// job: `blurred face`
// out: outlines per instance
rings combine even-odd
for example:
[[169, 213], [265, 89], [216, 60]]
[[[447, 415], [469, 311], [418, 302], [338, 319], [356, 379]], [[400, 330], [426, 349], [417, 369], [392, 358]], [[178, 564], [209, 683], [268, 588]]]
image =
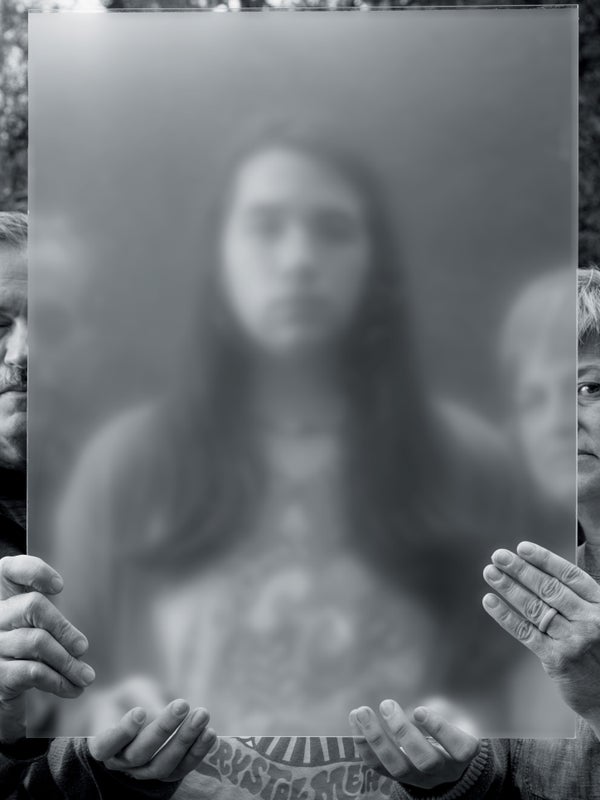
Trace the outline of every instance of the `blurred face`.
[[27, 287], [26, 254], [25, 250], [0, 244], [0, 466], [15, 468], [24, 468], [26, 454], [27, 362], [28, 353], [27, 344]]
[[331, 167], [313, 157], [286, 149], [271, 149], [251, 157], [242, 165], [233, 189], [229, 213], [226, 219], [221, 243], [222, 275], [225, 293], [231, 308], [243, 331], [255, 346], [270, 355], [287, 356], [321, 350], [331, 345], [348, 327], [364, 288], [370, 261], [370, 246], [362, 201], [353, 187]]
[[578, 496], [580, 508], [585, 503], [595, 504], [600, 500], [600, 339], [593, 337], [580, 347], [578, 369]]
[[574, 363], [573, 353], [568, 351], [563, 337], [562, 344], [557, 340], [555, 348], [550, 351], [548, 343], [532, 350], [524, 359], [520, 366], [516, 386], [517, 428], [525, 459], [535, 486], [545, 501], [569, 510], [574, 507], [575, 493], [575, 449], [574, 432], [575, 416], [573, 400]]

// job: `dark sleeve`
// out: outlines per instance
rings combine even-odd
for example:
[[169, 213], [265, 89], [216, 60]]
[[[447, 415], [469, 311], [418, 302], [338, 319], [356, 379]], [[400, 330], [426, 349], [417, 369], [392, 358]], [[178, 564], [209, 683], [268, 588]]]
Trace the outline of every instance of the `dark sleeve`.
[[510, 797], [516, 800], [520, 795], [518, 788], [513, 785], [511, 764], [512, 744], [510, 740], [500, 739], [496, 740], [483, 740], [480, 751], [472, 761], [460, 780], [454, 783], [441, 785], [434, 789], [424, 790], [399, 783], [395, 783], [390, 800], [475, 800]]
[[10, 744], [0, 744], [0, 800], [93, 800], [99, 800], [103, 798], [127, 797], [131, 800], [169, 800], [179, 786], [179, 782], [166, 782], [154, 780], [140, 781], [120, 773], [111, 771], [92, 758], [89, 752], [86, 739], [62, 738], [58, 739], [26, 739]]
[[26, 543], [26, 536], [25, 529], [4, 514], [0, 506], [0, 558], [7, 556], [13, 556], [25, 553]]

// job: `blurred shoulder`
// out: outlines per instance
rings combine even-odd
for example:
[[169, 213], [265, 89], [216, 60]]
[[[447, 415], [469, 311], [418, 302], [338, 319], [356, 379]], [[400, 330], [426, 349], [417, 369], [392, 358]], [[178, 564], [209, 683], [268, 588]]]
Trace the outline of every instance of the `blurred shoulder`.
[[141, 401], [118, 411], [102, 422], [88, 434], [82, 453], [82, 461], [91, 461], [113, 466], [117, 463], [131, 463], [142, 461], [159, 453], [165, 455], [170, 442], [175, 443], [175, 427], [172, 421], [174, 411], [170, 402], [162, 398]]

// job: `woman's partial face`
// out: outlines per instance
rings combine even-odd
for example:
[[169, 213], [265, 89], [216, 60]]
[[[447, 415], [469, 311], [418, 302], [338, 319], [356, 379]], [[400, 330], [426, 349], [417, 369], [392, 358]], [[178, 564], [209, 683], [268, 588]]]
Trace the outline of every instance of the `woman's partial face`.
[[592, 337], [579, 349], [578, 373], [578, 499], [580, 507], [588, 502], [596, 507], [600, 499], [600, 338]]
[[284, 148], [272, 148], [256, 154], [243, 163], [235, 180], [221, 240], [222, 281], [227, 301], [243, 331], [256, 346], [271, 355], [282, 356], [325, 350], [349, 327], [364, 288], [370, 263], [370, 245], [362, 199], [352, 185], [331, 166], [315, 157]]

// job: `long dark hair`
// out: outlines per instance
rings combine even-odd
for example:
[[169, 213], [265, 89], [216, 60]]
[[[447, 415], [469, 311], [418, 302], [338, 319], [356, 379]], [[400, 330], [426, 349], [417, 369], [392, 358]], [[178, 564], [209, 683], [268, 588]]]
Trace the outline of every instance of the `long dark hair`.
[[[261, 458], [244, 410], [248, 365], [241, 338], [220, 288], [217, 244], [237, 171], [251, 156], [279, 147], [308, 155], [340, 174], [362, 199], [371, 246], [371, 268], [364, 293], [339, 350], [342, 386], [350, 410], [349, 439], [345, 445], [344, 486], [348, 517], [348, 542], [397, 580], [399, 568], [414, 579], [425, 578], [425, 565], [430, 562], [433, 535], [449, 539], [442, 498], [445, 469], [441, 434], [415, 367], [415, 341], [395, 228], [390, 219], [390, 207], [372, 170], [358, 154], [345, 148], [336, 135], [286, 121], [264, 126], [253, 136], [245, 135], [241, 145], [225, 158], [225, 170], [202, 244], [202, 256], [207, 262], [194, 336], [194, 358], [190, 359], [185, 397], [172, 400], [168, 435], [183, 442], [186, 464], [179, 464], [173, 499], [174, 513], [167, 537], [148, 546], [147, 557], [163, 569], [170, 565], [179, 570], [225, 550], [247, 530], [262, 496]], [[420, 574], [416, 561], [424, 566]]]

